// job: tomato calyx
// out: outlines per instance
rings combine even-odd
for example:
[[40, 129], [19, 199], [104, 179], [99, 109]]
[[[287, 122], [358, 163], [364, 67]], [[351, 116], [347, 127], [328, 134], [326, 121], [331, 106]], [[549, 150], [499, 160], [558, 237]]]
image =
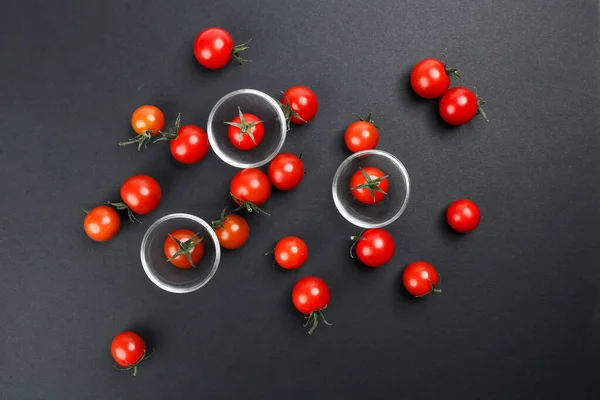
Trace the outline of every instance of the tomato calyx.
[[302, 122], [307, 123], [307, 121], [302, 118], [297, 112], [295, 112], [291, 106], [289, 99], [285, 93], [286, 92], [281, 92], [284, 96], [285, 100], [285, 104], [280, 101], [281, 100], [275, 99], [279, 104], [283, 111], [286, 120], [287, 128], [288, 132], [290, 129], [290, 122], [292, 117], [295, 117], [302, 121]]
[[166, 132], [160, 132], [160, 137], [153, 142], [154, 143], [164, 140], [175, 140], [178, 136], [178, 132], [180, 127], [181, 121], [181, 113], [178, 113], [176, 119], [174, 123], [174, 127], [170, 129]]
[[169, 262], [174, 259], [181, 255], [185, 256], [192, 267], [196, 268], [196, 266], [193, 262], [191, 255], [191, 253], [196, 245], [202, 241], [203, 237], [198, 235], [199, 233], [193, 234], [195, 235], [183, 242], [174, 237], [169, 232], [168, 236], [178, 245], [179, 249], [169, 258], [165, 261]]
[[442, 56], [444, 60], [444, 67], [445, 71], [450, 78], [456, 78], [461, 79], [459, 73], [459, 69], [455, 68], [449, 68], [447, 65], [447, 58], [445, 54], [442, 54]]
[[328, 322], [325, 318], [323, 312], [327, 307], [328, 306], [326, 306], [321, 309], [312, 311], [307, 317], [305, 317], [307, 320], [305, 324], [302, 326], [306, 327], [310, 324], [312, 324], [311, 328], [307, 331], [310, 336], [314, 331], [318, 325], [319, 321], [319, 319], [323, 321], [323, 323], [324, 323], [329, 326], [333, 325], [334, 324]]
[[379, 187], [379, 183], [384, 180], [388, 178], [388, 174], [383, 176], [375, 179], [371, 179], [371, 177], [366, 173], [362, 167], [358, 167], [366, 181], [364, 184], [360, 184], [350, 189], [352, 190], [363, 189], [368, 189], [375, 203], [376, 199], [375, 193], [376, 191], [387, 195], [385, 191]]
[[228, 208], [224, 208], [222, 211], [219, 219], [212, 221], [211, 220], [211, 225], [213, 228], [214, 229], [223, 228], [224, 230], [224, 223], [229, 219], [225, 216]]
[[245, 62], [251, 62], [251, 60], [248, 60], [243, 58], [238, 54], [250, 48], [249, 43], [253, 40], [251, 39], [250, 39], [244, 43], [237, 45], [236, 45], [232, 48], [231, 53], [232, 57], [240, 64], [242, 64]]
[[365, 231], [364, 230], [357, 236], [351, 236], [350, 238], [353, 242], [352, 246], [350, 248], [350, 254], [351, 258], [354, 258], [353, 251], [358, 242], [362, 240], [367, 240], [362, 236]]
[[144, 352], [143, 356], [138, 362], [134, 364], [129, 364], [125, 359], [125, 363], [129, 366], [127, 368], [123, 368], [115, 366], [113, 367], [116, 369], [120, 371], [126, 371], [134, 369], [133, 370], [133, 377], [137, 376], [138, 371], [138, 367], [142, 362], [147, 360], [153, 356], [154, 352], [154, 349], [151, 353], [147, 354], [145, 349]]
[[428, 292], [421, 295], [418, 295], [414, 297], [420, 298], [424, 297], [432, 293], [442, 293], [442, 290], [437, 288], [436, 287], [431, 279], [428, 279], [429, 282], [431, 286], [431, 290]]
[[253, 212], [266, 214], [266, 215], [270, 216], [270, 214], [263, 210], [255, 204], [252, 202], [242, 200], [234, 195], [235, 194], [231, 193], [230, 194], [232, 198], [236, 203], [240, 203], [238, 207], [231, 212], [236, 212], [244, 209], [248, 212]]
[[118, 211], [122, 211], [127, 210], [128, 217], [131, 222], [134, 223], [142, 223], [136, 217], [132, 210], [123, 202], [119, 202], [115, 203], [109, 201], [108, 200], [106, 204], [107, 204], [113, 207]]
[[244, 115], [241, 111], [240, 107], [238, 106], [239, 117], [240, 119], [240, 123], [228, 122], [224, 122], [224, 123], [238, 128], [240, 131], [238, 135], [238, 142], [240, 145], [243, 139], [245, 133], [247, 134], [256, 146], [256, 141], [252, 132], [251, 133], [251, 128], [256, 125], [263, 122], [262, 120], [252, 122], [248, 123], [245, 120]]
[[140, 151], [142, 147], [142, 146], [147, 147], [147, 143], [151, 140], [153, 131], [152, 130], [148, 130], [136, 136], [136, 137], [128, 139], [127, 141], [121, 142], [119, 144], [121, 147], [137, 143], [138, 145], [138, 151]]
[[382, 129], [379, 126], [375, 125], [374, 121], [372, 117], [372, 112], [369, 112], [366, 116], [365, 118], [361, 117], [359, 114], [355, 113], [352, 114], [357, 117], [359, 121], [361, 121], [369, 123], [378, 129]]
[[477, 88], [475, 88], [475, 96], [477, 100], [477, 111], [488, 123], [489, 121], [489, 120], [485, 112], [481, 106], [484, 104], [486, 104], [486, 101], [478, 95]]

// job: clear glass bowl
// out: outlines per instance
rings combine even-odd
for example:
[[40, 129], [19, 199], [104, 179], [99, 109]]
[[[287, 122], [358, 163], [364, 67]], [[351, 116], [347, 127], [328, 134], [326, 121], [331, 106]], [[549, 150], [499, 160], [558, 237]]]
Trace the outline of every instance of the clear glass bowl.
[[[365, 150], [351, 155], [340, 164], [333, 178], [332, 190], [334, 202], [338, 210], [344, 218], [354, 225], [364, 228], [378, 228], [386, 226], [395, 221], [405, 210], [409, 199], [410, 191], [410, 180], [406, 168], [396, 157], [387, 152], [379, 150]], [[350, 185], [351, 176], [362, 167], [370, 167], [378, 168], [388, 176], [389, 188], [387, 194], [383, 200], [374, 204], [364, 204], [356, 200], [351, 192]]]
[[[227, 94], [217, 102], [211, 111], [208, 119], [207, 128], [210, 145], [220, 159], [228, 164], [240, 168], [256, 168], [269, 162], [279, 153], [285, 141], [287, 130], [285, 116], [278, 102], [263, 92], [252, 89], [242, 89]], [[238, 107], [244, 113], [254, 114], [262, 120], [264, 125], [264, 138], [256, 148], [249, 150], [241, 150], [232, 145], [228, 137], [228, 125], [223, 122], [232, 121], [238, 114]]]
[[[159, 219], [150, 226], [143, 237], [141, 247], [141, 261], [145, 272], [151, 281], [163, 290], [174, 293], [187, 293], [192, 292], [204, 286], [215, 274], [219, 264], [221, 254], [218, 239], [210, 225], [198, 217], [184, 213], [168, 214]], [[195, 268], [182, 269], [176, 267], [166, 260], [163, 248], [168, 234], [178, 229], [189, 229], [203, 237], [204, 253], [202, 258]]]

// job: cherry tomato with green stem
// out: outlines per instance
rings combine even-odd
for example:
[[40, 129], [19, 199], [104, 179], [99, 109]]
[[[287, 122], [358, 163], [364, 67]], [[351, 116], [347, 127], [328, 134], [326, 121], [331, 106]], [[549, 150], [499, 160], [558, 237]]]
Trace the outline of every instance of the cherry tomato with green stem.
[[135, 333], [130, 331], [126, 331], [118, 334], [113, 340], [111, 344], [111, 353], [115, 361], [121, 368], [116, 368], [122, 370], [128, 370], [133, 369], [133, 375], [137, 376], [139, 363], [149, 358], [152, 354], [146, 354], [146, 345], [141, 337]]
[[127, 179], [122, 185], [120, 191], [122, 202], [116, 203], [107, 203], [119, 210], [126, 210], [131, 221], [133, 222], [137, 221], [134, 214], [144, 215], [149, 213], [156, 209], [160, 202], [162, 194], [159, 183], [151, 177], [146, 175], [136, 175]]
[[327, 325], [331, 325], [325, 318], [323, 313], [330, 301], [330, 291], [326, 283], [320, 278], [312, 276], [308, 276], [299, 280], [294, 287], [292, 293], [292, 301], [296, 309], [300, 312], [306, 315], [307, 323], [303, 326], [312, 325], [307, 333], [312, 334], [318, 325], [320, 319]]
[[207, 134], [203, 129], [195, 125], [188, 125], [180, 126], [181, 118], [181, 114], [178, 114], [175, 124], [174, 129], [162, 133], [160, 138], [155, 141], [169, 140], [171, 155], [178, 161], [184, 164], [193, 164], [198, 162], [204, 158], [208, 152], [210, 146]]
[[455, 200], [448, 208], [446, 215], [448, 223], [456, 232], [463, 233], [471, 232], [478, 227], [481, 219], [481, 215], [479, 207], [473, 201], [466, 199]]
[[349, 125], [345, 132], [345, 141], [346, 145], [351, 152], [355, 153], [360, 151], [374, 149], [378, 145], [379, 135], [378, 129], [374, 124], [371, 112], [364, 119], [357, 115], [359, 120]]
[[261, 212], [266, 213], [258, 207], [263, 204], [269, 199], [271, 191], [271, 185], [269, 179], [265, 173], [258, 169], [254, 168], [248, 168], [240, 171], [233, 177], [230, 186], [230, 193], [235, 203], [240, 206], [236, 210], [244, 209], [250, 212]]
[[451, 83], [451, 77], [459, 77], [458, 73], [458, 69], [448, 68], [445, 63], [435, 58], [427, 58], [417, 63], [411, 72], [410, 80], [413, 90], [420, 96], [424, 98], [431, 99], [438, 98], [448, 91]]
[[237, 62], [241, 64], [248, 61], [238, 54], [248, 49], [250, 40], [240, 45], [235, 45], [231, 35], [223, 29], [214, 27], [206, 29], [199, 33], [195, 40], [193, 48], [195, 57], [201, 65], [209, 69], [219, 69], [225, 66], [234, 58]]
[[318, 99], [315, 93], [309, 88], [305, 86], [294, 86], [285, 91], [280, 101], [280, 104], [284, 112], [285, 117], [288, 122], [288, 130], [289, 128], [289, 123], [300, 124], [304, 124], [314, 119], [318, 111]]
[[249, 226], [246, 220], [238, 214], [226, 214], [226, 210], [224, 209], [219, 219], [212, 222], [212, 226], [222, 247], [231, 250], [241, 247], [247, 240], [249, 236]]
[[197, 263], [202, 259], [204, 252], [204, 248], [202, 243], [203, 237], [199, 236], [199, 234], [186, 229], [179, 229], [168, 234], [168, 236], [164, 243], [164, 253], [168, 262], [179, 268], [196, 268]]
[[294, 236], [288, 236], [278, 241], [273, 251], [275, 262], [282, 268], [290, 270], [299, 268], [306, 262], [308, 255], [308, 248], [305, 242], [301, 238]]
[[290, 190], [298, 186], [302, 180], [305, 174], [304, 164], [300, 158], [300, 157], [290, 153], [281, 153], [274, 158], [270, 163], [268, 169], [268, 176], [273, 186], [280, 190]]
[[237, 148], [243, 150], [249, 150], [258, 146], [262, 141], [264, 137], [264, 125], [262, 120], [254, 114], [246, 113], [242, 113], [241, 109], [238, 107], [239, 114], [230, 122], [224, 122], [229, 125], [228, 130], [228, 136], [231, 143]]
[[84, 219], [83, 227], [86, 234], [92, 239], [99, 242], [104, 242], [109, 240], [115, 236], [119, 232], [121, 223], [120, 217], [117, 211], [112, 207], [105, 205], [101, 205], [90, 210], [89, 212], [85, 211], [87, 215]]
[[449, 124], [458, 126], [463, 125], [469, 122], [479, 113], [486, 121], [489, 121], [484, 111], [480, 106], [486, 102], [475, 93], [469, 89], [464, 87], [455, 87], [446, 92], [440, 100], [439, 109], [440, 114], [443, 120]]
[[439, 274], [431, 264], [423, 261], [417, 261], [408, 265], [403, 272], [403, 283], [407, 291], [412, 295], [416, 297], [422, 297], [434, 292], [441, 292], [441, 290], [436, 288], [439, 282]]
[[131, 125], [133, 130], [139, 135], [124, 142], [119, 143], [120, 146], [125, 146], [131, 144], [138, 144], [138, 151], [143, 146], [147, 145], [147, 142], [154, 136], [160, 134], [164, 127], [165, 123], [165, 119], [164, 115], [160, 109], [153, 105], [142, 105], [134, 111], [131, 117]]
[[389, 188], [388, 176], [382, 171], [374, 167], [367, 166], [356, 171], [351, 178], [350, 185], [351, 192], [355, 199], [364, 204], [373, 204], [379, 202], [385, 198], [388, 192]]
[[378, 228], [364, 230], [359, 236], [352, 236], [353, 244], [350, 251], [351, 257], [353, 257], [352, 250], [353, 248], [358, 259], [364, 264], [370, 267], [379, 267], [389, 262], [392, 258], [395, 251], [395, 243], [393, 238], [385, 229]]

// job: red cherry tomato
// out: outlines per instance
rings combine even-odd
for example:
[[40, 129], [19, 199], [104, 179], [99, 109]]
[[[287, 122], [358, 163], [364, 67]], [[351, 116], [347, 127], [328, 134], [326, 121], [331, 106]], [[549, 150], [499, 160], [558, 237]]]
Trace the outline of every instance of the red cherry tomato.
[[304, 124], [312, 120], [316, 116], [318, 109], [318, 99], [314, 92], [309, 88], [305, 86], [295, 86], [288, 89], [283, 95], [281, 99], [281, 103], [287, 120], [295, 124]]
[[118, 334], [113, 340], [111, 346], [111, 353], [116, 363], [127, 370], [133, 369], [133, 375], [137, 376], [138, 367], [139, 363], [143, 361], [146, 357], [146, 346], [142, 338], [134, 332], [126, 331]]
[[448, 208], [446, 215], [449, 224], [456, 232], [465, 233], [473, 231], [479, 225], [481, 218], [480, 211], [478, 207], [473, 201], [466, 199], [455, 200]]
[[305, 263], [308, 256], [308, 248], [305, 242], [300, 238], [293, 236], [288, 236], [278, 241], [274, 250], [274, 257], [278, 265], [285, 269], [295, 269], [300, 267]]
[[175, 138], [170, 141], [170, 150], [173, 157], [178, 161], [184, 164], [193, 164], [203, 159], [206, 155], [210, 147], [207, 134], [202, 128], [194, 125], [186, 125], [179, 128], [176, 138]]
[[416, 64], [411, 73], [410, 80], [412, 88], [419, 96], [430, 99], [437, 98], [447, 92], [450, 86], [450, 77], [454, 76], [458, 77], [458, 70], [446, 68], [446, 65], [439, 60], [434, 58], [427, 58]]
[[202, 242], [202, 238], [192, 231], [185, 229], [179, 229], [169, 234], [164, 243], [164, 253], [168, 261], [175, 266], [179, 268], [187, 268], [196, 267], [203, 256], [204, 252], [204, 248]]
[[249, 236], [249, 226], [244, 218], [236, 214], [231, 214], [225, 215], [225, 210], [222, 214], [220, 219], [212, 222], [213, 228], [218, 238], [220, 245], [224, 248], [232, 250], [241, 247], [247, 240]]
[[230, 34], [226, 31], [220, 28], [209, 28], [199, 33], [194, 42], [194, 54], [199, 63], [205, 67], [211, 69], [219, 69], [228, 64], [233, 56], [239, 62], [247, 61], [239, 56], [240, 52], [248, 49], [247, 42], [241, 45], [234, 46], [234, 42]]
[[149, 213], [158, 207], [161, 197], [161, 188], [157, 181], [151, 177], [146, 175], [136, 175], [127, 179], [122, 185], [120, 191], [121, 198], [128, 208], [133, 212], [141, 215]]
[[359, 118], [360, 120], [352, 123], [345, 131], [345, 143], [349, 150], [354, 153], [360, 151], [373, 149], [377, 146], [379, 138], [378, 128], [374, 124], [370, 112], [365, 119]]
[[358, 259], [364, 264], [370, 267], [379, 267], [389, 262], [393, 257], [395, 250], [395, 244], [392, 236], [386, 231], [383, 229], [378, 228], [366, 230], [357, 237], [351, 237], [355, 242], [354, 248]]
[[149, 131], [152, 136], [158, 135], [164, 127], [165, 121], [164, 115], [158, 107], [151, 105], [142, 105], [134, 111], [131, 117], [131, 125], [134, 131], [138, 134], [143, 134]]
[[94, 208], [88, 212], [84, 220], [84, 225], [83, 223], [84, 230], [89, 237], [94, 240], [100, 242], [104, 242], [109, 240], [115, 236], [120, 230], [120, 218], [118, 213], [113, 207], [102, 205]]
[[410, 264], [406, 267], [403, 273], [403, 283], [407, 291], [415, 297], [422, 297], [432, 292], [440, 292], [442, 291], [436, 288], [439, 282], [439, 275], [433, 266], [426, 262], [418, 261]]
[[389, 187], [389, 183], [387, 177], [383, 171], [373, 167], [364, 167], [355, 172], [351, 178], [350, 183], [351, 194], [360, 202], [366, 204], [373, 204], [381, 201], [386, 197]]
[[250, 168], [246, 169], [243, 169], [234, 176], [230, 184], [230, 192], [235, 202], [239, 205], [243, 205], [243, 203], [251, 203], [257, 206], [264, 204], [269, 199], [271, 191], [271, 185], [267, 175], [260, 170], [255, 168]]
[[488, 119], [480, 104], [486, 104], [484, 100], [480, 98], [468, 88], [462, 87], [455, 87], [446, 92], [440, 101], [439, 108], [440, 114], [444, 121], [452, 125], [462, 125], [471, 121], [477, 113], [481, 114], [484, 119], [488, 121]]
[[262, 120], [254, 114], [246, 113], [242, 113], [240, 109], [239, 114], [230, 122], [225, 123], [229, 125], [228, 130], [228, 136], [231, 143], [237, 148], [243, 150], [249, 150], [254, 148], [262, 142], [264, 135], [264, 125]]
[[302, 180], [304, 176], [304, 165], [300, 158], [293, 154], [287, 153], [281, 153], [274, 158], [269, 165], [268, 170], [268, 175], [273, 186], [280, 190], [290, 190], [296, 187]]
[[322, 312], [328, 305], [330, 300], [330, 292], [328, 287], [322, 279], [313, 276], [309, 276], [299, 280], [294, 287], [292, 293], [292, 300], [295, 307], [299, 312], [308, 315], [307, 320], [307, 324], [313, 324], [308, 333], [311, 335], [318, 324], [319, 318], [325, 323], [330, 325], [325, 319]]

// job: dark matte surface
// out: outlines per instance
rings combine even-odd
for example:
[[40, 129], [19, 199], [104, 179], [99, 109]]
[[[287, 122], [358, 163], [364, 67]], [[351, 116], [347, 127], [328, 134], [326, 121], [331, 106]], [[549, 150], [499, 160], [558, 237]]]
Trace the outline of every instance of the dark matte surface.
[[[303, 399], [307, 398], [406, 399], [588, 399], [600, 397], [597, 380], [600, 347], [599, 248], [599, 152], [598, 1], [531, 1], [519, 2], [410, 0], [406, 1], [160, 1], [101, 1], [4, 1], [0, 16], [0, 93], [0, 176], [2, 187], [0, 222], [0, 397], [6, 399]], [[252, 238], [242, 250], [226, 254], [213, 282], [192, 295], [171, 295], [153, 286], [141, 270], [138, 248], [145, 228], [162, 215], [180, 210], [213, 219], [228, 202], [228, 183], [235, 170], [222, 164], [213, 153], [197, 166], [177, 166], [165, 146], [156, 145], [142, 152], [116, 145], [131, 134], [129, 115], [141, 103], [156, 103], [172, 118], [181, 110], [185, 122], [205, 126], [210, 108], [225, 93], [248, 86], [274, 94], [296, 83], [313, 87], [320, 98], [320, 114], [308, 126], [294, 127], [284, 149], [303, 153], [309, 174], [294, 193], [275, 193], [266, 205], [272, 217], [250, 217]], [[335, 210], [329, 185], [337, 165], [346, 156], [340, 135], [354, 113], [372, 111], [383, 130], [379, 148], [393, 152], [406, 164], [413, 182], [413, 195], [406, 213], [390, 228], [399, 248], [390, 266], [368, 271], [347, 258], [348, 235], [356, 232]], [[442, 125], [436, 115], [436, 102], [419, 101], [408, 89], [408, 72], [416, 60], [445, 51], [470, 86], [477, 86], [488, 101], [489, 124], [480, 119], [458, 130]], [[162, 182], [165, 198], [156, 212], [143, 218], [143, 226], [126, 225], [115, 241], [96, 245], [83, 234], [81, 209], [117, 197], [121, 181], [135, 173], [148, 173]], [[191, 49], [196, 33], [211, 25], [226, 27], [238, 43], [252, 37], [251, 64], [209, 73], [196, 64]], [[290, 303], [293, 282], [310, 273], [325, 278], [332, 290], [332, 302], [326, 313], [335, 326], [321, 327], [309, 338]], [[114, 371], [109, 349], [112, 337], [122, 329], [137, 329], [157, 351], [136, 377]], [[443, 276], [444, 294], [413, 302], [402, 293], [399, 280], [404, 264], [422, 258], [436, 265]], [[309, 264], [294, 273], [273, 269], [263, 252], [285, 233], [306, 237], [310, 250]], [[454, 236], [440, 220], [447, 203], [461, 196], [476, 199], [483, 212], [483, 225], [472, 235]]]

